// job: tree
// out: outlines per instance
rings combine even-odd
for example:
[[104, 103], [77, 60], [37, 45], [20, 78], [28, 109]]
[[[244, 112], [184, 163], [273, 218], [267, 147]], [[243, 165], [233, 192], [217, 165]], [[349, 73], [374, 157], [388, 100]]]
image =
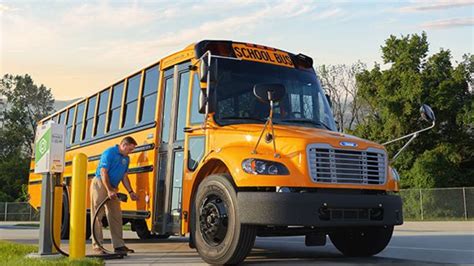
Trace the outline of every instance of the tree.
[[36, 125], [38, 121], [51, 113], [54, 109], [54, 99], [49, 88], [45, 87], [42, 83], [40, 86], [35, 85], [31, 77], [27, 74], [23, 76], [15, 76], [7, 74], [0, 80], [0, 93], [7, 97], [7, 101], [10, 107], [5, 114], [5, 127], [7, 131], [11, 131], [19, 133], [21, 135], [22, 139], [21, 145], [24, 145], [24, 150], [27, 154], [31, 154], [32, 150], [31, 144], [35, 141], [34, 140], [36, 129]]
[[29, 166], [35, 134], [37, 121], [53, 112], [53, 106], [54, 100], [50, 90], [43, 85], [37, 86], [29, 75], [21, 76], [15, 76], [6, 74], [0, 81], [0, 94], [6, 95], [8, 108], [5, 112], [5, 117], [3, 126], [0, 130], [0, 181], [2, 185], [0, 190], [0, 200], [8, 201], [17, 200], [24, 196], [23, 192], [28, 180]]
[[[367, 100], [368, 104], [376, 111], [368, 117], [367, 122], [359, 125], [356, 129], [356, 134], [379, 142], [383, 142], [407, 134], [427, 125], [422, 123], [419, 117], [419, 106], [424, 103], [432, 105], [437, 117], [437, 124], [435, 128], [421, 136], [405, 151], [401, 155], [394, 164], [401, 174], [402, 178], [402, 187], [436, 187], [474, 185], [474, 141], [472, 101], [473, 91], [468, 88], [472, 82], [473, 57], [466, 55], [463, 62], [454, 67], [451, 62], [450, 51], [442, 49], [437, 53], [427, 58], [429, 46], [425, 32], [420, 35], [415, 34], [401, 37], [390, 36], [382, 47], [382, 56], [384, 64], [389, 64], [389, 68], [383, 71], [378, 64], [370, 71], [366, 70], [360, 73], [356, 78], [359, 89], [357, 97]], [[403, 144], [403, 141], [387, 147], [390, 154], [394, 154]]]
[[353, 129], [354, 126], [362, 122], [368, 110], [367, 109], [362, 98], [357, 96], [356, 75], [366, 69], [366, 65], [359, 61], [352, 65], [322, 65], [317, 70], [319, 76], [323, 87], [325, 91], [330, 97], [335, 118], [341, 129]]

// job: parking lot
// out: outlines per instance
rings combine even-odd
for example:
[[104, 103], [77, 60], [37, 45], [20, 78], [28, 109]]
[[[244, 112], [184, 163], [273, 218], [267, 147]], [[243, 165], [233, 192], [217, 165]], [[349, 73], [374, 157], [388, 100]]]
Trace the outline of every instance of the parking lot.
[[[257, 238], [256, 244], [251, 253], [245, 261], [246, 264], [304, 264], [335, 265], [384, 263], [397, 264], [401, 263], [416, 264], [437, 264], [441, 263], [474, 264], [474, 222], [406, 222], [405, 224], [396, 228], [392, 240], [387, 248], [376, 256], [369, 258], [344, 258], [330, 242], [325, 247], [305, 247], [304, 242], [304, 237], [281, 237]], [[146, 241], [138, 239], [133, 231], [124, 231], [126, 242], [129, 247], [135, 249], [136, 253], [130, 255], [124, 259], [107, 261], [106, 265], [148, 265], [177, 264], [204, 265], [197, 252], [189, 248], [186, 237], [173, 237], [167, 240], [150, 240]], [[2, 223], [0, 227], [0, 239], [23, 243], [38, 244], [38, 229], [26, 226], [15, 226], [11, 223]], [[67, 250], [67, 242], [63, 241], [63, 246]], [[90, 245], [86, 249], [90, 252]]]

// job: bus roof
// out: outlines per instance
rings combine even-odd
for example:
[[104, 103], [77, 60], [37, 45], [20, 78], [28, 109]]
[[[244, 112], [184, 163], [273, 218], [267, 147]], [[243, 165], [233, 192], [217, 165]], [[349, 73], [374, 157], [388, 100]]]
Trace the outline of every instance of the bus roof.
[[[310, 57], [300, 54], [295, 55], [295, 54], [267, 46], [242, 42], [236, 42], [229, 40], [203, 40], [196, 43], [192, 43], [181, 50], [167, 56], [158, 61], [151, 64], [131, 74], [92, 94], [86, 97], [80, 99], [74, 102], [46, 117], [40, 120], [41, 124], [64, 111], [76, 105], [101, 92], [106, 90], [123, 81], [147, 69], [155, 66], [159, 64], [161, 70], [179, 62], [193, 58], [198, 59], [208, 51], [215, 55], [225, 56], [238, 58], [241, 54], [241, 59], [266, 63], [270, 63], [272, 62], [259, 59], [257, 54], [257, 58], [251, 58], [252, 54], [250, 52], [250, 57], [245, 58], [246, 53], [239, 54], [239, 49], [243, 49], [247, 48], [256, 51], [270, 51], [279, 54], [279, 53], [288, 55], [294, 66], [306, 68], [312, 67], [313, 61]], [[286, 64], [276, 62], [279, 65], [284, 65]]]

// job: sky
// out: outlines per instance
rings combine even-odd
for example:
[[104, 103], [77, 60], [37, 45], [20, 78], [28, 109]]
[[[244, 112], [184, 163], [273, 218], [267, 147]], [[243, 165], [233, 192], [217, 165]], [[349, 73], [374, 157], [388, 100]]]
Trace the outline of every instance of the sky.
[[302, 53], [313, 57], [316, 66], [324, 64], [352, 64], [359, 60], [372, 68], [375, 61], [383, 65], [380, 47], [390, 35], [401, 36], [426, 32], [430, 46], [430, 54], [438, 52], [441, 48], [451, 50], [453, 63], [461, 60], [464, 53], [474, 53], [474, 0], [384, 1], [230, 0], [172, 1], [8, 1], [0, 0], [0, 74], [31, 75], [35, 82], [51, 88], [54, 97], [59, 100], [65, 100], [88, 96], [132, 73], [159, 60], [165, 56], [182, 49], [188, 45], [204, 39], [225, 39], [260, 44], [296, 53]]

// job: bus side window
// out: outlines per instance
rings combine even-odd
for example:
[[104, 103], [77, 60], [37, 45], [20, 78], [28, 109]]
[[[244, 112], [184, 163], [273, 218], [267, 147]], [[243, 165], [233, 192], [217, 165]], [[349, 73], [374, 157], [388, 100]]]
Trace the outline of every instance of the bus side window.
[[109, 123], [107, 132], [112, 132], [116, 131], [119, 127], [119, 121], [121, 109], [122, 103], [121, 105], [124, 86], [124, 82], [122, 80], [122, 82], [118, 84], [113, 87], [112, 96], [112, 100], [109, 115]]
[[66, 126], [66, 145], [69, 145], [71, 142], [71, 136], [73, 123], [75, 110], [75, 106], [68, 110], [68, 114]]
[[96, 127], [95, 131], [94, 136], [101, 136], [104, 134], [106, 121], [106, 117], [109, 98], [109, 90], [104, 90], [106, 91], [101, 92], [99, 96], [99, 103], [96, 121]]
[[73, 143], [77, 143], [81, 140], [82, 132], [82, 128], [84, 116], [83, 117], [84, 113], [85, 103], [84, 101], [77, 106], [76, 119], [75, 126], [75, 130], [73, 139]]
[[141, 73], [128, 79], [125, 102], [124, 111], [123, 128], [128, 128], [134, 125], [136, 116], [138, 100], [138, 94], [140, 83], [141, 77]]
[[191, 136], [193, 137], [189, 137], [188, 158], [188, 163], [187, 163], [189, 171], [193, 171], [198, 167], [199, 163], [203, 157], [204, 153], [204, 147], [205, 137], [203, 136]]
[[[189, 86], [190, 72], [181, 72], [179, 75], [179, 91], [178, 89], [179, 95], [178, 107], [177, 120], [176, 125], [177, 129], [175, 137], [176, 140], [184, 140], [184, 133], [183, 129], [184, 129], [186, 125], [187, 105], [188, 100]], [[182, 104], [184, 106], [179, 106]]]
[[59, 117], [58, 123], [61, 124], [65, 124], [66, 120], [65, 122], [66, 118], [66, 111], [65, 111], [61, 112], [61, 113]]
[[92, 133], [94, 117], [95, 113], [97, 98], [97, 96], [94, 96], [89, 99], [88, 104], [87, 110], [85, 123], [84, 125], [85, 131], [83, 140], [84, 139], [88, 139], [92, 137]]
[[191, 111], [190, 125], [196, 124], [199, 124], [204, 122], [204, 114], [199, 113], [199, 98], [201, 90], [198, 74], [199, 73], [195, 72], [192, 78], [193, 80], [192, 94]]
[[159, 80], [159, 69], [157, 65], [145, 71], [145, 76], [143, 89], [142, 96], [142, 102], [140, 110], [139, 119], [140, 123], [144, 123], [154, 121], [155, 117], [155, 112], [157, 95]]

